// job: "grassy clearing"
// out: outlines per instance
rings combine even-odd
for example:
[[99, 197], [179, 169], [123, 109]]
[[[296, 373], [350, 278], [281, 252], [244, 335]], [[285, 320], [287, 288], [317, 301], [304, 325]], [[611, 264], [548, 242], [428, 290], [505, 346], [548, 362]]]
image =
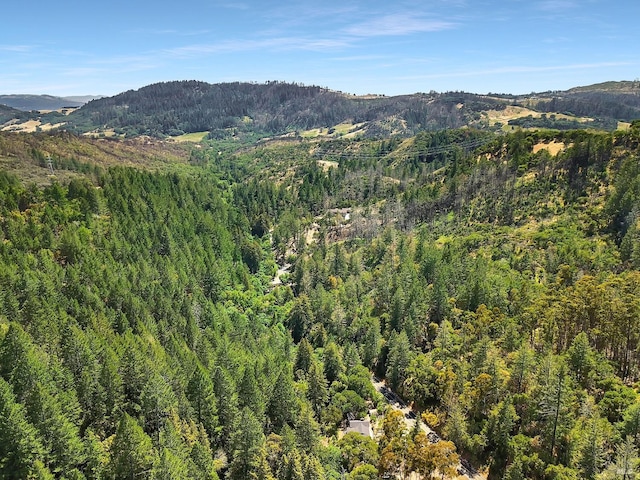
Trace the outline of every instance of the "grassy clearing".
[[508, 106], [502, 110], [489, 110], [485, 112], [488, 118], [489, 124], [492, 126], [498, 123], [507, 124], [509, 120], [513, 120], [519, 118], [526, 117], [530, 115], [536, 119], [542, 115], [538, 112], [524, 107], [514, 106]]
[[345, 122], [329, 128], [316, 128], [304, 131], [300, 133], [300, 136], [307, 139], [321, 137], [343, 137], [348, 138], [356, 136], [365, 124], [363, 123], [354, 124], [350, 122]]
[[551, 156], [557, 156], [561, 151], [565, 150], [567, 146], [562, 142], [558, 142], [554, 141], [549, 143], [539, 143], [533, 146], [533, 153], [537, 153], [541, 150], [545, 149], [549, 152]]
[[203, 132], [199, 132], [189, 133], [174, 137], [171, 138], [177, 142], [187, 142], [198, 143], [204, 140], [208, 134], [208, 130]]
[[337, 169], [339, 165], [338, 162], [332, 161], [322, 160], [318, 160], [317, 162], [319, 166], [321, 166], [324, 172], [327, 172], [330, 168], [334, 168]]
[[508, 125], [508, 121], [531, 116], [533, 118], [539, 118], [544, 115], [558, 119], [570, 120], [585, 123], [593, 121], [593, 119], [588, 117], [581, 117], [568, 115], [560, 113], [543, 113], [524, 107], [511, 105], [502, 110], [489, 110], [484, 113], [490, 125], [492, 126], [498, 123], [503, 124], [502, 129], [503, 131], [508, 132], [520, 129], [520, 127]]

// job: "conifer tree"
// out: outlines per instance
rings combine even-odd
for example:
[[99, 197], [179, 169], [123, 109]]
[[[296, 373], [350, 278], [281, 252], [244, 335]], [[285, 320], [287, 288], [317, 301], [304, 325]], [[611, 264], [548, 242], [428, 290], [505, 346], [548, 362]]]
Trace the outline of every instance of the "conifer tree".
[[111, 449], [110, 472], [110, 478], [128, 480], [134, 480], [141, 477], [149, 476], [154, 462], [154, 453], [151, 440], [150, 438], [132, 417], [125, 413], [121, 419], [116, 432]]
[[194, 411], [197, 422], [201, 423], [211, 438], [215, 438], [216, 431], [218, 424], [216, 401], [212, 383], [208, 373], [202, 365], [198, 362], [190, 379], [186, 390], [186, 394]]
[[37, 430], [28, 422], [23, 406], [16, 401], [10, 386], [4, 379], [0, 377], [0, 477], [10, 479], [18, 479], [27, 478], [32, 474], [35, 463], [43, 458], [44, 449], [38, 437]]
[[262, 432], [262, 427], [251, 410], [246, 407], [242, 409], [239, 421], [238, 426], [231, 439], [231, 446], [232, 458], [229, 468], [229, 474], [231, 479], [242, 480], [249, 478], [257, 472], [260, 466], [260, 454], [262, 446], [264, 442], [264, 436]]

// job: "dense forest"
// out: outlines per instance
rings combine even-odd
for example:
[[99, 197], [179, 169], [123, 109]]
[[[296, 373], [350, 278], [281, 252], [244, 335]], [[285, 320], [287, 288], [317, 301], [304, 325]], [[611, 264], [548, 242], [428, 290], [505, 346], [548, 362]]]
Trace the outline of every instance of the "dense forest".
[[[195, 81], [174, 81], [154, 84], [107, 98], [98, 99], [90, 102], [67, 117], [50, 118], [52, 124], [59, 120], [68, 122], [65, 128], [83, 132], [97, 129], [112, 128], [117, 134], [163, 136], [194, 132], [209, 131], [212, 139], [244, 134], [263, 136], [331, 126], [347, 121], [372, 124], [372, 135], [389, 134], [398, 128], [405, 134], [425, 129], [461, 127], [475, 110], [458, 108], [457, 104], [465, 94], [426, 94], [391, 97], [357, 97], [315, 86], [306, 86], [281, 82], [269, 82], [265, 84], [238, 83], [211, 84]], [[467, 95], [474, 98], [476, 104], [491, 108], [501, 105], [497, 99], [481, 99], [477, 96]]]
[[[640, 437], [640, 122], [634, 122], [628, 131], [604, 132], [541, 130], [494, 136], [469, 128], [422, 132], [410, 138], [275, 142], [235, 150], [214, 138], [192, 148], [186, 162], [134, 162], [126, 167], [90, 158], [104, 144], [68, 134], [0, 134], [0, 157], [24, 158], [39, 163], [43, 152], [56, 151], [56, 174], [36, 183], [25, 181], [18, 168], [0, 172], [0, 477], [87, 479], [352, 479], [474, 476], [493, 479], [632, 479], [638, 472]], [[375, 389], [372, 374], [381, 379], [418, 414], [413, 425]], [[375, 437], [343, 432], [347, 420], [368, 418], [374, 427]], [[86, 144], [82, 161], [71, 159]]]
[[[464, 125], [491, 131], [501, 129], [503, 121], [499, 113], [512, 106], [526, 109], [526, 113], [515, 118], [506, 116], [506, 123], [524, 128], [579, 129], [600, 129], [612, 131], [618, 128], [618, 122], [628, 122], [640, 117], [640, 87], [638, 82], [610, 82], [562, 91], [513, 95], [490, 93], [485, 95], [461, 92], [442, 92], [414, 93], [390, 97], [379, 95], [356, 96], [321, 87], [274, 81], [262, 84], [237, 82], [213, 84], [192, 80], [157, 83], [109, 97], [93, 99], [78, 109], [62, 108], [82, 104], [73, 100], [47, 96], [9, 95], [0, 97], [0, 129], [29, 130], [33, 128], [66, 130], [76, 133], [133, 138], [142, 135], [157, 138], [175, 137], [191, 133], [204, 133], [214, 140], [231, 139], [248, 145], [265, 137], [284, 136], [300, 139], [320, 129], [330, 136], [355, 135], [367, 138], [411, 137], [421, 132], [460, 128]], [[1, 103], [26, 110], [37, 105], [43, 111], [18, 111]]]
[[[494, 94], [482, 95], [462, 92], [420, 93], [390, 97], [380, 96], [355, 96], [318, 87], [273, 81], [262, 84], [237, 82], [217, 84], [195, 81], [175, 81], [159, 83], [122, 93], [113, 97], [96, 99], [68, 115], [54, 112], [41, 116], [42, 121], [52, 124], [65, 123], [63, 128], [74, 132], [109, 131], [128, 136], [145, 135], [160, 137], [207, 131], [212, 139], [233, 138], [251, 141], [261, 137], [295, 133], [317, 128], [330, 128], [343, 123], [357, 124], [360, 137], [383, 138], [393, 136], [408, 137], [425, 130], [434, 131], [457, 128], [466, 125], [487, 129], [493, 126], [485, 117], [488, 111], [499, 111], [510, 105], [521, 105], [548, 114], [563, 113], [574, 119], [571, 125], [558, 122], [530, 126], [561, 129], [599, 128], [611, 131], [616, 129], [618, 121], [630, 121], [640, 116], [640, 89], [634, 82], [618, 82], [604, 89], [597, 85], [563, 92], [549, 92], [520, 96]], [[585, 125], [584, 118], [593, 120]]]

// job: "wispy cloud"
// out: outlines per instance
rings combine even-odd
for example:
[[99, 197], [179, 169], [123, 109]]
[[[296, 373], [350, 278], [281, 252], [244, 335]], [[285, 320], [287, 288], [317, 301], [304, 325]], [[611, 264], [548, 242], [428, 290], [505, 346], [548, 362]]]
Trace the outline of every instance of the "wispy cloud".
[[189, 45], [163, 50], [165, 54], [175, 57], [184, 58], [205, 54], [230, 53], [248, 51], [271, 50], [323, 50], [331, 48], [339, 48], [347, 46], [349, 42], [341, 39], [319, 38], [279, 37], [250, 40], [231, 40], [207, 44], [199, 44]]
[[332, 61], [347, 62], [372, 61], [377, 60], [385, 60], [391, 58], [387, 55], [380, 55], [370, 54], [368, 55], [359, 55], [345, 56], [335, 57], [331, 58]]
[[598, 63], [594, 63], [572, 64], [547, 66], [513, 66], [501, 67], [490, 69], [462, 71], [456, 71], [410, 76], [397, 77], [403, 80], [447, 78], [470, 77], [488, 75], [530, 73], [534, 73], [558, 71], [571, 71], [603, 68], [610, 67], [628, 66], [633, 64], [630, 62], [602, 62]]
[[241, 2], [219, 2], [218, 5], [219, 7], [235, 10], [248, 10], [252, 7], [249, 4]]
[[182, 31], [174, 29], [136, 29], [131, 31], [133, 33], [146, 35], [169, 36], [198, 36], [207, 34], [212, 32], [208, 29], [192, 30], [188, 30]]
[[384, 16], [365, 22], [353, 25], [345, 29], [345, 33], [358, 37], [393, 36], [401, 36], [425, 32], [435, 32], [454, 28], [457, 24], [447, 21], [416, 17], [407, 13], [399, 13]]
[[0, 44], [0, 51], [4, 52], [25, 53], [33, 50], [35, 47], [31, 45], [4, 45]]
[[559, 12], [568, 10], [573, 8], [577, 6], [576, 2], [571, 0], [546, 0], [538, 3], [536, 6], [539, 10], [541, 10], [548, 12]]

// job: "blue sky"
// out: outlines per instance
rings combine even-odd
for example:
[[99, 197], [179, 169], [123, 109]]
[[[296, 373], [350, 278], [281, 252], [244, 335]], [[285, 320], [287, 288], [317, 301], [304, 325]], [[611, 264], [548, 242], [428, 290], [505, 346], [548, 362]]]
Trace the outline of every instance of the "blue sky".
[[356, 94], [376, 93], [390, 95], [418, 92], [460, 90], [478, 93], [521, 93], [562, 89], [609, 80], [633, 80], [640, 77], [640, 0], [497, 0], [349, 1], [321, 0], [316, 2], [197, 0], [113, 0], [108, 2], [32, 0], [4, 2], [0, 32], [0, 94], [22, 93], [64, 95], [100, 94], [111, 95], [160, 81], [195, 79], [209, 82], [281, 80], [321, 86]]

